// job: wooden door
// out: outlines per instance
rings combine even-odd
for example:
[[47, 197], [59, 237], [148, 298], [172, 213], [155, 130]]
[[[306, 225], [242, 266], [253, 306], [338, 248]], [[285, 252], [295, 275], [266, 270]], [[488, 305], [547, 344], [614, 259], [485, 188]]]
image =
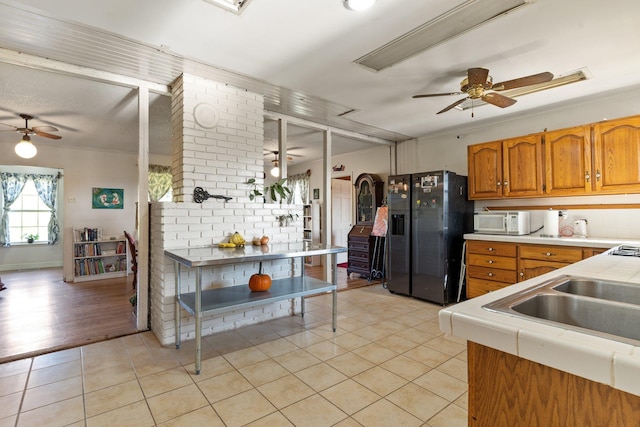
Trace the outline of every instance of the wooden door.
[[[332, 244], [337, 246], [348, 247], [348, 235], [352, 225], [351, 217], [352, 213], [352, 185], [350, 180], [332, 179], [332, 186], [331, 190], [332, 196]], [[347, 262], [348, 253], [339, 253], [337, 256], [337, 262], [342, 263]]]
[[640, 192], [640, 116], [598, 123], [593, 126], [594, 136], [594, 143], [595, 188], [598, 192], [621, 193], [635, 193]]
[[490, 199], [501, 198], [503, 193], [502, 188], [502, 141], [485, 143], [472, 145], [468, 146], [468, 173], [469, 199]]
[[582, 195], [590, 193], [592, 189], [593, 176], [591, 160], [591, 126], [585, 125], [571, 128], [547, 132], [544, 136], [545, 142], [545, 167], [546, 187], [545, 194], [553, 196]]
[[503, 195], [506, 197], [526, 197], [539, 196], [543, 194], [542, 135], [538, 134], [510, 139], [503, 142]]

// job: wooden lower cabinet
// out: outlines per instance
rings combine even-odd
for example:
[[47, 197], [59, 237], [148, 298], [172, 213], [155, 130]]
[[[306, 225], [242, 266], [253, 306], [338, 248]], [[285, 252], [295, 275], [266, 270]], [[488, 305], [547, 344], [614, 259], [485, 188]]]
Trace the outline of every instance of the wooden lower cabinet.
[[473, 298], [505, 287], [558, 269], [607, 250], [602, 248], [594, 248], [513, 243], [475, 240], [468, 240], [466, 252], [466, 298]]
[[467, 241], [466, 258], [466, 270], [467, 274], [466, 281], [466, 294], [467, 298], [473, 298], [504, 287], [513, 284], [517, 282], [517, 262], [516, 258], [517, 252], [517, 245], [513, 243], [482, 241]]
[[640, 397], [623, 391], [494, 349], [472, 342], [468, 342], [468, 426], [510, 427], [515, 426], [636, 426], [640, 419]]
[[583, 259], [583, 248], [579, 247], [556, 246], [538, 245], [518, 245], [518, 261], [519, 281], [523, 281], [549, 272], [569, 265]]

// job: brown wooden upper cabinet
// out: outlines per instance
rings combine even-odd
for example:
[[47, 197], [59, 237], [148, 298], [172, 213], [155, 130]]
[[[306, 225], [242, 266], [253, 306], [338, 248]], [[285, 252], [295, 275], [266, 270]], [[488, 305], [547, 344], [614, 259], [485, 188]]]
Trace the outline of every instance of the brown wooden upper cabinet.
[[507, 197], [520, 198], [554, 196], [640, 193], [640, 116], [635, 116], [520, 137], [468, 146], [469, 199], [497, 199]]
[[492, 199], [506, 197], [535, 197], [543, 194], [542, 163], [542, 134], [535, 134], [506, 140], [468, 146], [469, 199]]
[[602, 193], [635, 193], [640, 192], [640, 116], [630, 118], [608, 121], [594, 124], [593, 128], [594, 146], [595, 190]]
[[592, 184], [595, 174], [592, 170], [591, 153], [591, 130], [589, 124], [560, 130], [545, 132], [545, 164], [546, 194], [552, 196], [558, 196], [583, 195], [591, 192]]

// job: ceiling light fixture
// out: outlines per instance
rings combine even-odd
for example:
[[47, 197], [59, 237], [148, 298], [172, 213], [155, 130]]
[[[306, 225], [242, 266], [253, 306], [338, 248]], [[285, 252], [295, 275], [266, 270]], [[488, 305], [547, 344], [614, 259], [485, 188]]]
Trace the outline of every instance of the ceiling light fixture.
[[450, 39], [535, 1], [536, 0], [468, 0], [460, 5], [414, 29], [377, 49], [359, 58], [355, 62], [376, 71], [382, 70]]
[[280, 173], [280, 169], [276, 160], [274, 166], [269, 173], [274, 177], [279, 177]]
[[25, 134], [19, 142], [15, 147], [15, 151], [18, 156], [22, 158], [29, 159], [34, 157], [37, 153], [37, 148], [33, 145], [29, 136]]
[[343, 0], [343, 3], [344, 7], [348, 9], [348, 10], [357, 11], [365, 10], [369, 8], [374, 4], [376, 0]]
[[230, 11], [236, 14], [240, 14], [244, 10], [248, 4], [250, 0], [203, 0], [212, 4], [222, 8], [228, 11]]

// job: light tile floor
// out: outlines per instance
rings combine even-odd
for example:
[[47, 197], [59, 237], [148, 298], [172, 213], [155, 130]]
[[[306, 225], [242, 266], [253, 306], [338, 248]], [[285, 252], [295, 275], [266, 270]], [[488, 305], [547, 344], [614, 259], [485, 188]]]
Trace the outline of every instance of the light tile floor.
[[466, 342], [444, 335], [439, 331], [437, 316], [440, 306], [392, 294], [378, 285], [338, 293], [338, 331], [333, 333], [330, 326], [331, 296], [325, 295], [307, 298], [305, 317], [293, 316], [206, 337], [203, 341], [202, 374], [194, 375], [194, 342], [185, 342], [180, 349], [161, 346], [151, 331], [0, 365], [0, 426], [89, 426], [333, 426], [467, 426], [467, 389]]

